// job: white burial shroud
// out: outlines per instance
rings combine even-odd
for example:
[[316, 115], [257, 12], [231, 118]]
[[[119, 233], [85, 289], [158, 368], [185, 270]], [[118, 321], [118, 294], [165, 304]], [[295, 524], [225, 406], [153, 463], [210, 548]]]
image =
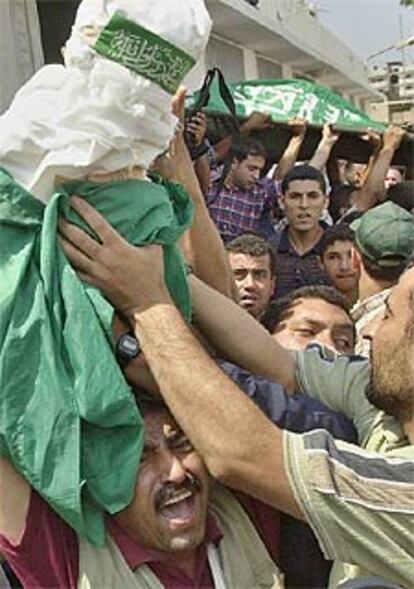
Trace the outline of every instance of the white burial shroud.
[[147, 168], [156, 156], [167, 148], [174, 131], [176, 119], [171, 113], [171, 95], [155, 83], [118, 63], [101, 56], [91, 47], [114, 14], [119, 11], [127, 18], [173, 44], [197, 61], [203, 55], [211, 27], [211, 21], [202, 0], [83, 0], [79, 7], [72, 33], [64, 49], [64, 65], [50, 65], [40, 69], [16, 95], [9, 109], [0, 119], [0, 165], [10, 171], [17, 180], [43, 202], [47, 202], [54, 190], [56, 177], [81, 178], [93, 172], [111, 172], [133, 166]]

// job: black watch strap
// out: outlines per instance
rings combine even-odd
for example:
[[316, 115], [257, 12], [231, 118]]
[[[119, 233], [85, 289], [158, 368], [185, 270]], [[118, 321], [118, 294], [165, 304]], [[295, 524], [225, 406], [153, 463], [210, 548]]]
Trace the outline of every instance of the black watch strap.
[[193, 161], [199, 158], [207, 153], [209, 149], [209, 147], [208, 143], [204, 140], [200, 145], [196, 147], [192, 147], [190, 146], [189, 150], [191, 158]]
[[135, 335], [131, 332], [121, 335], [116, 344], [115, 354], [117, 361], [121, 368], [125, 368], [129, 363], [139, 355], [141, 351], [141, 347], [139, 342]]

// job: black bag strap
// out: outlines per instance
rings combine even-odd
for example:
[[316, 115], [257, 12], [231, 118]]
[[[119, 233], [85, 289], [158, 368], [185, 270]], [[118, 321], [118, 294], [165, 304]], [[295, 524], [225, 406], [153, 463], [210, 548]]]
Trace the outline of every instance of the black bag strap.
[[[215, 67], [207, 71], [203, 84], [199, 92], [197, 100], [192, 109], [192, 112], [197, 112], [206, 106], [209, 102], [211, 85], [216, 77], [217, 77], [220, 96], [227, 108], [233, 120], [235, 132], [234, 139], [238, 139], [240, 135], [239, 126], [239, 122], [236, 115], [236, 108], [234, 99], [222, 72], [219, 68]], [[216, 200], [223, 189], [224, 183], [230, 169], [232, 159], [231, 150], [223, 162], [222, 173], [218, 183], [216, 189], [209, 202], [209, 205]]]
[[226, 82], [223, 74], [219, 68], [216, 67], [208, 70], [204, 79], [202, 87], [199, 91], [197, 100], [191, 109], [192, 112], [197, 112], [206, 106], [209, 102], [211, 85], [217, 76], [218, 82], [219, 92], [222, 99], [236, 123], [238, 129], [238, 123], [236, 115], [236, 108], [234, 100]]

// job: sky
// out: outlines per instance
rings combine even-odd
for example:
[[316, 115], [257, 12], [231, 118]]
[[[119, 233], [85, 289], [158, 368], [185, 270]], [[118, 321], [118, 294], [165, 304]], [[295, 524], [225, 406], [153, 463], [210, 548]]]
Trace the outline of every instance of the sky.
[[[401, 38], [405, 39], [414, 36], [414, 9], [400, 7], [399, 0], [311, 0], [318, 11], [318, 19], [365, 60], [368, 56], [389, 46], [396, 44]], [[401, 51], [394, 51], [386, 52], [383, 56], [369, 61], [370, 65], [376, 63], [380, 65], [392, 60], [401, 59]], [[405, 58], [407, 63], [414, 62], [414, 46], [405, 50]], [[402, 37], [400, 30], [400, 18], [401, 14], [402, 28]]]

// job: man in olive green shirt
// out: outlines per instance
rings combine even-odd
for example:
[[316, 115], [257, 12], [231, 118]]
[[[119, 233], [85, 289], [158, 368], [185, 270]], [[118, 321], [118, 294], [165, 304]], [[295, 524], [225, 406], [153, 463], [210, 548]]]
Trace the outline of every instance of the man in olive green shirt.
[[[62, 222], [63, 246], [69, 258], [86, 279], [102, 290], [134, 329], [161, 393], [178, 421], [204, 459], [212, 475], [231, 487], [242, 490], [284, 511], [310, 522], [327, 557], [363, 567], [370, 573], [410, 588], [414, 577], [414, 447], [414, 420], [412, 411], [414, 398], [414, 270], [405, 274], [387, 302], [387, 312], [373, 339], [371, 372], [363, 361], [316, 357], [321, 352], [312, 350], [299, 357], [281, 348], [258, 323], [234, 304], [194, 278], [191, 282], [196, 321], [214, 343], [235, 361], [249, 369], [275, 379], [292, 391], [302, 384], [324, 380], [332, 391], [319, 393], [327, 398], [338, 392], [338, 403], [354, 413], [361, 440], [367, 447], [372, 443], [382, 449], [380, 453], [336, 441], [322, 430], [300, 435], [282, 431], [268, 421], [215, 364], [197, 342], [172, 303], [164, 284], [162, 254], [158, 246], [135, 248], [126, 242], [84, 201], [74, 206], [101, 239], [99, 244]], [[373, 406], [395, 417], [385, 419]], [[139, 372], [130, 373], [132, 382], [139, 382]], [[372, 407], [363, 399], [367, 383], [367, 397]]]
[[[390, 526], [396, 526], [396, 521], [401, 519], [400, 534], [401, 562], [405, 558], [404, 536], [408, 547], [412, 541], [411, 534], [404, 524], [407, 517], [405, 507], [410, 511], [410, 501], [414, 472], [413, 466], [395, 468], [391, 475], [384, 476], [385, 463], [378, 463], [376, 458], [370, 460], [354, 446], [341, 456], [331, 446], [328, 450], [324, 447], [325, 441], [321, 436], [314, 435], [285, 442], [290, 445], [286, 456], [287, 464], [292, 483], [302, 499], [301, 505], [323, 550], [335, 561], [330, 580], [330, 587], [337, 587], [340, 583], [369, 573], [369, 551], [361, 552], [368, 543], [377, 543], [379, 533], [386, 537]], [[374, 452], [404, 459], [414, 459], [414, 447], [409, 445], [402, 428], [396, 419], [375, 408], [365, 396], [365, 389], [369, 386], [370, 372], [369, 363], [360, 357], [334, 356], [332, 352], [316, 345], [297, 355], [297, 385], [303, 392], [316, 391], [311, 395], [352, 419], [357, 430], [361, 447]], [[381, 525], [376, 521], [371, 522], [365, 508], [367, 504], [383, 511], [384, 515]], [[346, 521], [348, 540], [344, 543], [343, 536], [337, 526]], [[330, 477], [325, 476], [327, 466], [335, 473], [335, 487]], [[392, 551], [384, 550], [383, 558], [386, 563]], [[363, 568], [345, 562], [364, 562]], [[377, 531], [371, 534], [366, 531], [372, 526]], [[371, 572], [379, 572], [378, 566], [373, 566]], [[411, 496], [411, 513], [413, 508]]]

